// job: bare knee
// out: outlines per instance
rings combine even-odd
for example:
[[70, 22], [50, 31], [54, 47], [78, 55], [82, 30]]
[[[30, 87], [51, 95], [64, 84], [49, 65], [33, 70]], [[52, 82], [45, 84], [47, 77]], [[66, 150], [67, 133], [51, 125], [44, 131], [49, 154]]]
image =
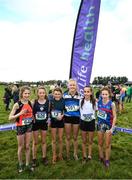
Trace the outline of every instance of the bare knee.
[[46, 145], [46, 141], [42, 141], [42, 145]]
[[101, 141], [99, 141], [98, 144], [99, 147], [103, 147], [103, 142]]
[[53, 145], [56, 144], [56, 140], [54, 139], [52, 139], [52, 143]]
[[93, 140], [89, 140], [89, 145], [92, 145], [93, 144]]
[[18, 147], [18, 151], [21, 152], [22, 152], [23, 148], [23, 145], [19, 145]]
[[59, 139], [59, 143], [62, 144], [63, 142], [63, 141], [60, 137]]
[[67, 135], [66, 138], [67, 141], [70, 141], [70, 135]]
[[82, 142], [85, 146], [87, 142], [86, 143], [86, 139], [83, 139]]
[[105, 148], [108, 149], [110, 148], [110, 144], [106, 144]]
[[30, 149], [30, 144], [26, 144], [26, 151], [29, 151]]
[[77, 136], [75, 136], [73, 137], [74, 141], [77, 141]]
[[38, 145], [38, 141], [34, 140], [33, 143], [34, 146], [37, 146]]

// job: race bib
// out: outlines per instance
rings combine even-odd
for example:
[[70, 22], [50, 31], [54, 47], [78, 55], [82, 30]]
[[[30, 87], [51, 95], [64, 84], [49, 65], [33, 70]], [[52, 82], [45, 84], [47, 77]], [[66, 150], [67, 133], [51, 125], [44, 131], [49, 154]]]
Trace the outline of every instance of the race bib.
[[89, 122], [93, 120], [93, 114], [83, 114], [83, 119], [82, 120]]
[[97, 116], [102, 119], [105, 120], [106, 120], [107, 116], [107, 113], [104, 111], [100, 110], [97, 112]]
[[36, 120], [44, 120], [48, 117], [47, 116], [46, 112], [38, 112], [35, 114]]
[[62, 114], [61, 111], [54, 110], [56, 111], [51, 111], [51, 114], [52, 118], [58, 119], [56, 118]]
[[30, 118], [23, 118], [22, 121], [22, 125], [28, 125], [32, 123], [33, 119], [32, 117]]
[[78, 111], [79, 107], [80, 106], [74, 105], [70, 105], [72, 106], [65, 106], [65, 107], [67, 111], [67, 112], [71, 112]]
[[120, 98], [120, 94], [116, 94], [116, 99], [119, 100]]

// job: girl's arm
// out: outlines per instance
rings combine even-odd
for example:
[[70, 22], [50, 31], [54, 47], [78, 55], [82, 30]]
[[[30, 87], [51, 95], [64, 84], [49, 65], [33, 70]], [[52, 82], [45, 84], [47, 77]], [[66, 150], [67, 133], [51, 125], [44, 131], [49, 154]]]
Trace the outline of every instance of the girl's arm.
[[16, 111], [19, 107], [18, 103], [15, 103], [10, 113], [9, 118], [10, 122], [12, 120], [16, 120], [16, 118], [17, 118], [21, 115], [26, 113], [28, 111], [26, 110], [21, 110], [19, 113], [15, 114]]
[[113, 119], [112, 127], [110, 128], [114, 128], [114, 127], [116, 124], [116, 108], [115, 103], [112, 103], [112, 107]]
[[35, 103], [35, 100], [33, 100], [31, 101], [32, 109]]
[[[32, 109], [33, 109], [35, 102], [35, 100], [31, 100]], [[35, 118], [33, 113], [33, 123], [35, 123]]]
[[112, 109], [113, 117], [113, 121], [111, 129], [106, 131], [108, 133], [110, 133], [110, 136], [113, 132], [114, 128], [116, 124], [116, 108], [115, 103], [112, 103]]

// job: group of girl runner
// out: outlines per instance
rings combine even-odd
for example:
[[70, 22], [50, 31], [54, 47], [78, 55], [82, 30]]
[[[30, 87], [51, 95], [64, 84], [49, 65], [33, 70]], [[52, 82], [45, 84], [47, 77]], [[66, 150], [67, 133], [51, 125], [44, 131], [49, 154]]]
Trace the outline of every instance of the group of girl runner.
[[[63, 132], [65, 128], [66, 152], [66, 159], [70, 161], [71, 134], [73, 134], [73, 143], [74, 151], [73, 156], [75, 160], [78, 160], [78, 137], [79, 129], [81, 129], [82, 145], [82, 163], [84, 164], [88, 161], [92, 159], [92, 147], [94, 135], [95, 127], [95, 120], [97, 115], [98, 146], [99, 150], [99, 160], [107, 167], [109, 167], [110, 163], [109, 161], [110, 157], [111, 144], [112, 132], [116, 122], [116, 115], [115, 104], [111, 100], [111, 93], [108, 87], [101, 88], [101, 97], [97, 102], [94, 97], [94, 93], [91, 87], [89, 86], [84, 87], [84, 96], [81, 98], [77, 90], [77, 82], [71, 78], [68, 83], [68, 89], [64, 94], [61, 89], [58, 87], [54, 89], [52, 94], [53, 98], [49, 101], [47, 96], [46, 89], [42, 86], [38, 87], [37, 92], [37, 96], [36, 100], [30, 101], [30, 88], [25, 86], [20, 89], [20, 100], [16, 103], [15, 103], [9, 116], [9, 120], [13, 120], [16, 122], [18, 147], [18, 171], [19, 173], [26, 169], [33, 171], [37, 164], [37, 149], [39, 138], [39, 132], [41, 133], [42, 155], [42, 161], [46, 166], [48, 163], [46, 148], [46, 141], [47, 131], [49, 126], [51, 127], [52, 147], [52, 164], [55, 164], [59, 160], [63, 160]], [[26, 153], [26, 163], [24, 169], [22, 157], [24, 146]], [[30, 144], [32, 137], [33, 133], [32, 152], [32, 164], [30, 158]], [[59, 152], [57, 154], [57, 147], [56, 143], [57, 139], [58, 134], [58, 147]], [[88, 135], [88, 151], [88, 155], [87, 152], [87, 133]], [[105, 154], [103, 148], [104, 140], [105, 142]]]

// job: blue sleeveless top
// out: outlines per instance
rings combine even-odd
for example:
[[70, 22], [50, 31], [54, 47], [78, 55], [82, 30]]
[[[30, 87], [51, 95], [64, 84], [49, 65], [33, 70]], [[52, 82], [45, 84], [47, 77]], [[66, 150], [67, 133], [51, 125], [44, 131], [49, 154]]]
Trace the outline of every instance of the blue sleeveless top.
[[103, 123], [108, 124], [106, 125], [112, 126], [113, 119], [112, 106], [112, 101], [110, 100], [107, 104], [103, 104], [102, 99], [98, 101], [98, 110], [97, 114], [98, 124]]
[[70, 93], [69, 95], [69, 92], [65, 92], [63, 95], [64, 100], [65, 104], [65, 110], [64, 114], [65, 116], [74, 117], [80, 117], [79, 104], [80, 96], [76, 91], [76, 93], [73, 97]]

